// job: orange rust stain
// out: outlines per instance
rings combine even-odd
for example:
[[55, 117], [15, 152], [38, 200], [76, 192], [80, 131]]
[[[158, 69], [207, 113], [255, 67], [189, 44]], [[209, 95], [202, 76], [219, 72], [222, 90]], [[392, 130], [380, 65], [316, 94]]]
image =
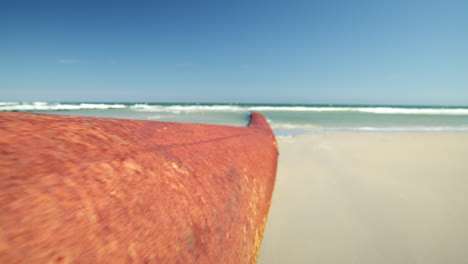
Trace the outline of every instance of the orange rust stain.
[[0, 263], [130, 263], [252, 263], [256, 261], [270, 204], [275, 179], [278, 151], [275, 138], [262, 114], [252, 113], [249, 127], [237, 127], [81, 117], [1, 112], [0, 117], [0, 236]]

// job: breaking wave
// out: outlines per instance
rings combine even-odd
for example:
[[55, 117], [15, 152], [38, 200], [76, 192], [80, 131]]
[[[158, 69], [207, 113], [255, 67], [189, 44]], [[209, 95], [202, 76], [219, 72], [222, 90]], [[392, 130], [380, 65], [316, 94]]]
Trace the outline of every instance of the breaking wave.
[[22, 103], [10, 102], [2, 102], [0, 105], [0, 111], [60, 111], [71, 110], [94, 109], [104, 110], [109, 109], [120, 109], [128, 107], [123, 104], [103, 104], [81, 103], [77, 104], [65, 103], [59, 103], [37, 102], [26, 103], [20, 102]]
[[318, 106], [264, 106], [230, 105], [158, 105], [137, 104], [130, 106], [130, 109], [137, 111], [162, 112], [182, 113], [193, 112], [244, 112], [248, 111], [269, 112], [354, 112], [378, 114], [401, 114], [424, 115], [468, 115], [468, 108], [416, 108], [394, 107], [340, 107]]

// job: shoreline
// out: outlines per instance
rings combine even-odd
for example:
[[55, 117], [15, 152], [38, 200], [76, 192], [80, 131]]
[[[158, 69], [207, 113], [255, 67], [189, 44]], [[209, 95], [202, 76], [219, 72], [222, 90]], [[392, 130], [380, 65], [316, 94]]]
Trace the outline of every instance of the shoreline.
[[430, 128], [429, 127], [425, 129], [409, 129], [405, 128], [395, 129], [386, 129], [382, 128], [374, 129], [364, 129], [360, 128], [352, 129], [326, 129], [318, 131], [314, 131], [302, 132], [292, 131], [289, 135], [285, 135], [281, 133], [275, 134], [277, 140], [289, 139], [293, 139], [299, 137], [315, 135], [322, 134], [420, 134], [468, 134], [468, 127], [450, 128], [449, 129], [436, 127]]
[[315, 134], [300, 135], [290, 138], [277, 138], [280, 152], [276, 183], [258, 263], [462, 263], [468, 261], [468, 254], [465, 249], [468, 244], [468, 231], [465, 227], [468, 220], [468, 195], [465, 190], [468, 185], [468, 133], [458, 132], [412, 132], [386, 133], [327, 132]]

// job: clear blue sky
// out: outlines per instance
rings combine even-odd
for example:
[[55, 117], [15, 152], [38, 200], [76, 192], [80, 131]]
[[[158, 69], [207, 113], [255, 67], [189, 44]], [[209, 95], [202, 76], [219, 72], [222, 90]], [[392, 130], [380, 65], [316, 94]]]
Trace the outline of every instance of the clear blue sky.
[[99, 1], [36, 0], [32, 1], [1, 1], [0, 6], [0, 101], [90, 101], [253, 102], [320, 103], [439, 104], [468, 105], [468, 1], [380, 1], [242, 0], [220, 1]]

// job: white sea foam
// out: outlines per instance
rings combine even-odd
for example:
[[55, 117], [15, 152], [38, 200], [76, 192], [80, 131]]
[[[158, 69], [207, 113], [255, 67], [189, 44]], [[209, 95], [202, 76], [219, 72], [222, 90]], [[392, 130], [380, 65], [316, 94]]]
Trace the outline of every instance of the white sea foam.
[[321, 130], [324, 129], [320, 126], [312, 124], [303, 124], [285, 123], [280, 123], [270, 122], [270, 125], [272, 129], [291, 129], [310, 130]]
[[4, 106], [13, 105], [19, 104], [16, 102], [0, 102], [0, 106]]
[[380, 114], [403, 114], [424, 115], [468, 115], [468, 109], [464, 108], [408, 108], [386, 107], [375, 107], [371, 108], [356, 108], [356, 111], [360, 112]]
[[468, 126], [407, 126], [403, 127], [366, 127], [350, 128], [349, 130], [365, 131], [374, 132], [468, 132]]
[[117, 109], [126, 108], [126, 106], [122, 104], [91, 104], [87, 103], [73, 104], [53, 103], [41, 102], [33, 102], [31, 103], [12, 103], [0, 105], [0, 111], [51, 111], [70, 110], [93, 109], [98, 109], [102, 110], [107, 109]]
[[295, 106], [288, 107], [278, 106], [280, 107], [272, 106], [255, 106], [253, 107], [249, 107], [249, 110], [254, 111], [261, 111], [265, 112], [272, 111], [283, 111], [306, 112], [360, 112], [364, 113], [385, 114], [402, 114], [425, 115], [468, 115], [468, 108], [416, 108], [394, 107], [317, 107]]
[[468, 115], [468, 108], [418, 108], [396, 107], [350, 107], [306, 106], [254, 106], [232, 105], [158, 105], [136, 104], [130, 107], [131, 110], [139, 111], [158, 112], [184, 113], [197, 112], [246, 112], [250, 111], [267, 112], [355, 112], [377, 114], [399, 114], [422, 115]]
[[293, 139], [294, 137], [294, 135], [290, 134], [280, 134], [276, 135], [276, 138], [287, 139]]
[[162, 107], [164, 106], [156, 105], [138, 104], [137, 104], [130, 106], [130, 109], [133, 110], [138, 111], [155, 112], [162, 112], [164, 108]]
[[162, 116], [160, 115], [151, 115], [153, 116], [148, 116], [147, 119], [150, 120], [158, 120], [162, 118]]
[[131, 110], [139, 111], [158, 112], [164, 112], [179, 113], [183, 112], [187, 113], [188, 112], [235, 112], [248, 111], [248, 108], [239, 106], [227, 105], [154, 105], [140, 104], [136, 104], [130, 107]]
[[380, 129], [376, 127], [358, 127], [357, 130], [362, 131], [377, 131]]
[[249, 110], [254, 111], [264, 112], [275, 111], [300, 112], [317, 112], [336, 111], [345, 111], [349, 108], [339, 107], [318, 107], [296, 106], [253, 106], [248, 108]]
[[290, 131], [295, 131], [300, 134], [304, 133], [331, 132], [468, 132], [468, 126], [400, 126], [378, 127], [373, 127], [367, 126], [363, 127], [351, 126], [346, 126], [342, 127], [338, 126], [323, 126], [311, 124], [303, 124], [283, 123], [279, 123], [271, 122], [270, 125], [273, 130], [281, 134]]

